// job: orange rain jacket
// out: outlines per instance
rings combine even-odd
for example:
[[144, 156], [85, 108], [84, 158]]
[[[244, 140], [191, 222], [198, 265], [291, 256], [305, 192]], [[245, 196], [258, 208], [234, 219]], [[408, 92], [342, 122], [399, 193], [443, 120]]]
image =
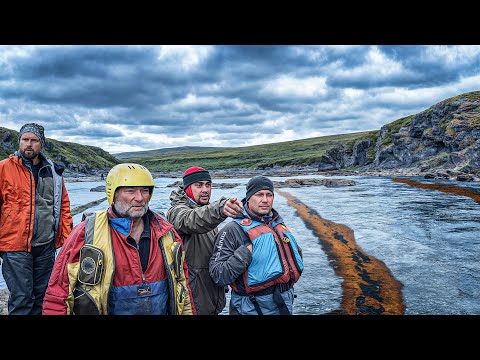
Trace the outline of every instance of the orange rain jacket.
[[[0, 251], [4, 252], [17, 251], [31, 251], [31, 243], [34, 225], [35, 203], [35, 182], [32, 174], [22, 162], [22, 158], [15, 153], [0, 162]], [[47, 159], [51, 167], [54, 180], [54, 187], [55, 247], [60, 248], [72, 230], [73, 222], [70, 209], [70, 201], [62, 175], [64, 169]]]

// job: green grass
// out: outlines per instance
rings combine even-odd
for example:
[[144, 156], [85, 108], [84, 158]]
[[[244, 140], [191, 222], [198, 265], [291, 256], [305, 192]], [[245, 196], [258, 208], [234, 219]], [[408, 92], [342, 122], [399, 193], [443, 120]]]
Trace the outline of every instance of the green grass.
[[[47, 138], [47, 146], [42, 149], [43, 153], [54, 162], [62, 162], [66, 164], [75, 164], [78, 168], [83, 166], [92, 169], [97, 169], [108, 170], [112, 167], [121, 162], [110, 154], [102, 149], [98, 147], [83, 145], [75, 143], [58, 141], [53, 139]], [[13, 153], [19, 148], [17, 131], [0, 127], [0, 138], [8, 139], [7, 141], [11, 143], [14, 149], [6, 149], [0, 146], [0, 160], [7, 158], [9, 154]], [[8, 131], [9, 135], [5, 135]]]
[[355, 141], [370, 139], [373, 145], [378, 131], [371, 131], [347, 134], [327, 136], [269, 144], [195, 152], [185, 152], [160, 155], [149, 157], [141, 157], [123, 158], [121, 162], [129, 162], [140, 163], [152, 171], [182, 171], [191, 166], [200, 166], [210, 169], [232, 169], [236, 168], [251, 169], [265, 169], [277, 166], [283, 167], [291, 165], [306, 166], [316, 164], [327, 151], [334, 147], [344, 146], [348, 151], [352, 151]]
[[85, 165], [95, 169], [109, 169], [120, 161], [102, 149], [97, 147], [82, 145], [76, 143], [66, 142], [62, 142], [50, 139], [48, 141], [54, 145], [51, 151], [43, 150], [52, 160], [56, 158], [62, 157], [72, 164], [81, 165]]
[[[447, 103], [456, 101], [457, 100], [466, 98], [467, 99], [471, 101], [480, 101], [480, 91], [474, 91], [470, 92], [459, 95], [446, 99], [442, 101], [438, 104], [436, 105], [442, 105]], [[432, 107], [435, 106], [434, 104]]]
[[386, 147], [392, 143], [392, 135], [398, 133], [401, 128], [410, 125], [411, 121], [411, 120], [414, 115], [409, 115], [411, 116], [404, 117], [390, 123], [386, 125], [388, 127], [389, 131], [386, 133], [381, 145], [382, 149]]

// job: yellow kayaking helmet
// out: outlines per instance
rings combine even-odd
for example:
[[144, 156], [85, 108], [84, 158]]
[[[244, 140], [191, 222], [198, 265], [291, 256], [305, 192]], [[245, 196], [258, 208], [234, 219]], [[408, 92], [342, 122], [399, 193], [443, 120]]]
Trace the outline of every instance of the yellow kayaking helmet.
[[106, 194], [109, 205], [113, 204], [114, 195], [117, 188], [123, 186], [146, 186], [151, 187], [150, 194], [150, 200], [152, 196], [154, 187], [154, 180], [149, 170], [141, 165], [133, 163], [123, 163], [115, 166], [110, 170], [106, 178]]

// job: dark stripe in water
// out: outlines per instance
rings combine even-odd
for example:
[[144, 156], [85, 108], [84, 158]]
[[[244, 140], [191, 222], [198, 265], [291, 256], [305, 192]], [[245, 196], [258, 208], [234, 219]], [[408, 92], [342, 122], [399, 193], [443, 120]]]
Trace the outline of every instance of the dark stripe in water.
[[289, 205], [296, 209], [297, 213], [309, 229], [314, 232], [327, 256], [335, 274], [343, 278], [342, 287], [343, 293], [342, 297], [341, 310], [334, 313], [347, 314], [383, 315], [387, 314], [392, 315], [404, 314], [405, 310], [402, 292], [403, 284], [394, 277], [384, 262], [367, 254], [356, 244], [353, 231], [348, 227], [342, 224], [338, 224], [323, 218], [315, 211], [290, 194], [284, 191], [276, 190], [276, 192], [286, 198]]
[[423, 183], [413, 180], [409, 179], [393, 178], [392, 180], [393, 182], [404, 183], [409, 185], [415, 187], [432, 190], [440, 191], [446, 193], [453, 194], [461, 196], [466, 196], [471, 198], [476, 202], [480, 203], [480, 192], [475, 190], [466, 188], [459, 186], [445, 184], [439, 183]]

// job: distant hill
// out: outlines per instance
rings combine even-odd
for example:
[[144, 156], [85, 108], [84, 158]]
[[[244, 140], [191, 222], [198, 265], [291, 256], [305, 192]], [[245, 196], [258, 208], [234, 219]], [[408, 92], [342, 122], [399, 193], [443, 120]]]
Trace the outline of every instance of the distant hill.
[[[47, 139], [46, 151], [54, 160], [63, 162], [72, 171], [88, 172], [95, 170], [106, 170], [120, 162], [136, 162], [144, 165], [152, 171], [161, 172], [183, 171], [190, 166], [201, 166], [211, 170], [227, 170], [232, 173], [235, 169], [256, 170], [307, 168], [320, 171], [343, 170], [369, 171], [374, 170], [409, 170], [413, 172], [460, 172], [480, 175], [480, 91], [473, 91], [444, 100], [417, 114], [410, 115], [388, 123], [378, 130], [311, 138], [284, 142], [235, 148], [195, 147], [190, 146], [135, 152], [124, 152], [113, 156], [99, 148]], [[18, 148], [17, 131], [0, 128], [0, 160]]]
[[165, 148], [145, 151], [129, 152], [124, 152], [120, 153], [112, 154], [114, 156], [118, 159], [143, 157], [147, 157], [174, 153], [185, 152], [192, 152], [214, 150], [218, 150], [225, 149], [222, 147], [212, 147], [190, 146], [182, 146], [184, 147]]
[[[46, 138], [46, 144], [42, 151], [53, 161], [64, 165], [66, 169], [66, 173], [70, 172], [75, 173], [93, 174], [99, 171], [109, 171], [112, 167], [121, 162], [104, 150], [98, 147], [83, 145], [75, 143], [58, 141], [50, 138]], [[0, 160], [7, 158], [9, 154], [13, 153], [19, 148], [18, 139], [18, 131], [12, 130], [6, 128], [0, 127]]]
[[141, 163], [153, 171], [182, 171], [188, 167], [196, 165], [211, 169], [254, 169], [258, 170], [308, 168], [321, 171], [342, 170], [356, 170], [360, 171], [383, 170], [409, 170], [413, 172], [459, 172], [480, 174], [480, 91], [473, 91], [444, 100], [417, 114], [409, 115], [386, 124], [380, 130], [320, 137], [262, 145], [191, 152], [186, 156], [183, 152], [161, 154], [153, 156], [126, 158], [122, 160]]
[[266, 169], [286, 167], [300, 167], [305, 166], [316, 167], [324, 154], [332, 147], [343, 145], [353, 147], [354, 143], [363, 139], [369, 139], [372, 143], [376, 138], [377, 131], [346, 134], [304, 139], [278, 143], [241, 147], [226, 148], [218, 150], [211, 150], [192, 152], [182, 152], [143, 157], [123, 158], [123, 162], [136, 162], [144, 165], [152, 171], [164, 172], [183, 171], [188, 167], [197, 165], [210, 169]]

